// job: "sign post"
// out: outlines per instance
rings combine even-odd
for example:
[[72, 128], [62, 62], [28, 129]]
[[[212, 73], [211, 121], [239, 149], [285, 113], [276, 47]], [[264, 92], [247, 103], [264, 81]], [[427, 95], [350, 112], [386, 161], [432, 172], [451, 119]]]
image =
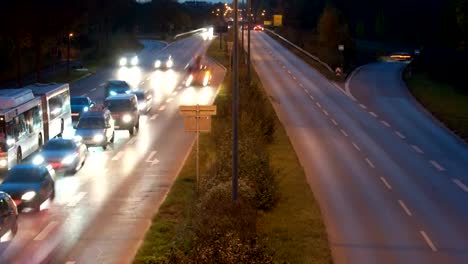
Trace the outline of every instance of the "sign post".
[[196, 184], [197, 194], [199, 191], [199, 136], [200, 132], [211, 132], [211, 116], [217, 115], [216, 114], [217, 109], [215, 105], [202, 106], [200, 105], [193, 106], [180, 106], [179, 111], [180, 115], [184, 117], [184, 124], [186, 132], [196, 132]]

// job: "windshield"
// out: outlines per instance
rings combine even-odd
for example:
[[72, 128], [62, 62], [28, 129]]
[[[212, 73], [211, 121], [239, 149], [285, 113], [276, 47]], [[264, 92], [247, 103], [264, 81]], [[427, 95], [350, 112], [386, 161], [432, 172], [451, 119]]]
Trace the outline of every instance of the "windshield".
[[40, 181], [39, 172], [38, 168], [31, 167], [27, 167], [23, 168], [13, 167], [9, 172], [3, 183], [34, 183]]
[[132, 109], [132, 105], [130, 100], [109, 100], [105, 102], [107, 108], [112, 112], [127, 111]]
[[43, 150], [47, 150], [51, 151], [58, 150], [71, 150], [75, 148], [75, 147], [74, 143], [68, 140], [54, 140], [50, 141], [43, 146]]
[[100, 129], [105, 128], [105, 123], [103, 118], [95, 117], [88, 117], [84, 118], [81, 118], [78, 123], [77, 128], [80, 129]]
[[88, 99], [86, 98], [73, 98], [72, 96], [71, 100], [71, 104], [74, 105], [87, 105], [88, 103]]
[[127, 87], [117, 87], [111, 86], [113, 87], [108, 87], [109, 92], [110, 91], [113, 91], [117, 93], [125, 93], [130, 89]]
[[110, 88], [129, 88], [129, 86], [126, 82], [122, 81], [110, 81], [107, 83], [107, 87]]
[[143, 100], [144, 98], [144, 93], [134, 93], [136, 96], [138, 100]]

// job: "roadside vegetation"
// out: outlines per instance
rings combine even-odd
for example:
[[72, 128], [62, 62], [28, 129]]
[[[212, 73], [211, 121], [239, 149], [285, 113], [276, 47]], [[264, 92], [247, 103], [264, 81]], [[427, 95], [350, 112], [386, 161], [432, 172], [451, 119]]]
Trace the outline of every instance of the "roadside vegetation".
[[[200, 182], [200, 192], [196, 194], [195, 169], [195, 157], [193, 151], [190, 156], [155, 218], [135, 259], [134, 263], [331, 263], [331, 257], [326, 234], [319, 208], [308, 185], [302, 168], [284, 130], [275, 115], [273, 108], [264, 93], [259, 80], [255, 73], [251, 84], [245, 83], [246, 71], [245, 67], [241, 67], [240, 101], [239, 182], [239, 200], [235, 204], [231, 202], [231, 75], [227, 74], [215, 102], [218, 108], [217, 116], [213, 120], [213, 132], [201, 135], [200, 148], [201, 173]], [[207, 55], [216, 59], [225, 66], [229, 66], [227, 53], [219, 50], [217, 41], [213, 41]]]

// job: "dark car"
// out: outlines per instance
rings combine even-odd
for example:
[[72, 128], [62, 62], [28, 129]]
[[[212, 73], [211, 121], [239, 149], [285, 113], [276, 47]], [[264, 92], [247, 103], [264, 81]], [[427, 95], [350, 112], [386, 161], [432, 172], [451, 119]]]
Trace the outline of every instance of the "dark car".
[[19, 164], [13, 167], [8, 173], [5, 179], [0, 186], [0, 190], [9, 194], [14, 201], [19, 211], [26, 209], [31, 209], [37, 211], [42, 210], [46, 204], [47, 201], [54, 199], [55, 195], [55, 172], [50, 165]]
[[153, 97], [150, 91], [148, 90], [135, 90], [137, 91], [132, 91], [132, 94], [135, 94], [137, 97], [138, 102], [138, 106], [140, 113], [145, 114], [149, 112], [151, 110], [153, 102]]
[[130, 86], [126, 81], [120, 80], [109, 80], [105, 85], [105, 97], [112, 96], [119, 94], [127, 94], [131, 92], [132, 90]]
[[71, 97], [70, 102], [71, 100], [71, 105], [72, 121], [78, 121], [81, 114], [85, 112], [88, 112], [95, 104], [89, 97], [83, 96], [79, 96], [77, 97]]
[[8, 194], [4, 192], [0, 192], [0, 243], [10, 241], [14, 236], [17, 232], [18, 228], [18, 211], [16, 206], [13, 200]]
[[109, 110], [105, 109], [92, 108], [89, 112], [83, 114], [78, 123], [74, 128], [76, 129], [75, 134], [75, 139], [84, 143], [87, 147], [92, 146], [100, 146], [105, 150], [109, 144], [114, 142], [115, 135], [114, 126], [114, 121]]
[[86, 159], [86, 155], [87, 151], [86, 145], [82, 144], [81, 140], [65, 139], [61, 138], [57, 138], [48, 141], [43, 147], [41, 151], [34, 157], [33, 162], [35, 164], [41, 164], [43, 163], [50, 164], [54, 170], [62, 170], [68, 173], [74, 174], [82, 167]]
[[161, 56], [155, 60], [154, 67], [157, 69], [162, 70], [166, 70], [170, 69], [174, 66], [174, 62], [171, 55], [168, 54]]
[[134, 135], [138, 131], [139, 127], [139, 121], [140, 113], [138, 107], [138, 101], [136, 95], [132, 94], [121, 94], [106, 98], [105, 105], [110, 111], [114, 120], [114, 128], [117, 130], [129, 130], [130, 135]]

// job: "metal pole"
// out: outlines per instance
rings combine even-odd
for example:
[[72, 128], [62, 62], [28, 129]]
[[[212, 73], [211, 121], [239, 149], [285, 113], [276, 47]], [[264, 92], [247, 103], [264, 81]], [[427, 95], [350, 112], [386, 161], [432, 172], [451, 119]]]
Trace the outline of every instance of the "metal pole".
[[245, 19], [245, 0], [242, 0], [242, 10], [241, 8], [242, 16], [242, 31], [241, 29], [242, 35], [241, 34], [242, 43], [242, 47], [241, 54], [244, 54], [244, 35]]
[[199, 106], [197, 103], [196, 108], [196, 182], [196, 187], [197, 195], [199, 192], [199, 132]]
[[238, 37], [239, 30], [238, 29], [238, 0], [233, 0], [234, 8], [234, 25], [233, 62], [233, 84], [232, 88], [233, 94], [232, 119], [233, 132], [232, 153], [232, 199], [235, 203], [238, 198], [238, 88], [238, 58], [239, 60], [238, 52], [239, 48]]
[[247, 81], [248, 85], [250, 85], [251, 79], [251, 22], [252, 24], [251, 17], [252, 17], [251, 12], [251, 1], [253, 0], [247, 0], [248, 2], [247, 12], [248, 18], [248, 32], [247, 43], [248, 41], [247, 50]]

